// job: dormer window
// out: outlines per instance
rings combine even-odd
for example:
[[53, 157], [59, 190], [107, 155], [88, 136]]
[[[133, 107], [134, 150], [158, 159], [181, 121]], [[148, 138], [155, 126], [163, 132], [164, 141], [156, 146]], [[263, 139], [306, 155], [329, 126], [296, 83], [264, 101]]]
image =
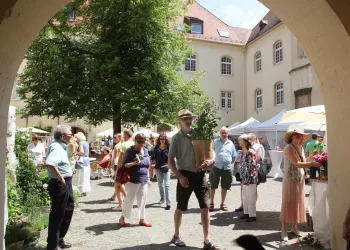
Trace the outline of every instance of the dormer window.
[[202, 24], [200, 23], [191, 23], [191, 33], [198, 34], [202, 34]]
[[218, 29], [218, 34], [219, 32], [220, 37], [228, 38], [229, 36], [229, 34], [227, 30], [222, 30]]
[[198, 18], [185, 16], [184, 19], [184, 23], [191, 27], [190, 31], [189, 32], [193, 34], [203, 34], [203, 21], [199, 19]]

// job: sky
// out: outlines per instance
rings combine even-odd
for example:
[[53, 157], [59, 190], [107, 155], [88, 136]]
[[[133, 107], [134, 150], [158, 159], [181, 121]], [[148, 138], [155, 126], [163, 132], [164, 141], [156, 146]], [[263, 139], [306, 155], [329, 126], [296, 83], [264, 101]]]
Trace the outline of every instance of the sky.
[[197, 0], [197, 2], [210, 11], [220, 19], [230, 26], [252, 29], [267, 13], [269, 11], [266, 7], [256, 0]]

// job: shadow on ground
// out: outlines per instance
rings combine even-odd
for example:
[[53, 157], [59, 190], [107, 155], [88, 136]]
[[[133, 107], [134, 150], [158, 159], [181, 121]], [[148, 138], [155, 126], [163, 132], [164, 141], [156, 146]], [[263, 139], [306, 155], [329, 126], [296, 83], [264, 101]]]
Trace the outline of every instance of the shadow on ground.
[[107, 182], [102, 182], [97, 184], [97, 185], [105, 187], [113, 187], [113, 183], [108, 181], [109, 182], [105, 181]]
[[[174, 249], [179, 249], [179, 248], [169, 242], [169, 243], [152, 244], [142, 245], [135, 247], [130, 247], [114, 249], [115, 250], [157, 250]], [[182, 248], [180, 249], [187, 250], [191, 250], [202, 249], [202, 248], [187, 246], [189, 247]]]
[[[100, 224], [92, 226], [86, 227], [85, 230], [90, 231], [94, 233], [94, 235], [101, 235], [105, 233], [103, 232], [112, 231], [116, 231], [121, 229], [121, 225], [120, 227], [119, 223], [106, 223], [104, 224]], [[133, 227], [139, 227], [139, 225], [137, 224], [131, 224], [127, 223], [127, 226], [128, 228]]]
[[101, 199], [103, 200], [99, 200], [85, 201], [79, 201], [79, 203], [90, 205], [94, 205], [97, 204], [95, 205], [102, 204], [112, 204], [114, 203], [109, 203], [111, 202], [106, 199]]

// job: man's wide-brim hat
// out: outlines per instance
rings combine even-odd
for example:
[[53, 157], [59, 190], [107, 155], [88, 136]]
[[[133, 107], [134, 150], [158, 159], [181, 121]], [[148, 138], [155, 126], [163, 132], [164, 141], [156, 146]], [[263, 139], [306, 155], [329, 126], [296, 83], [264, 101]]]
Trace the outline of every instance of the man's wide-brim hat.
[[291, 142], [291, 138], [293, 134], [299, 134], [303, 135], [303, 139], [302, 141], [304, 142], [308, 140], [310, 136], [310, 134], [304, 132], [304, 128], [302, 126], [295, 124], [289, 126], [287, 131], [285, 135], [284, 134], [284, 139], [286, 143], [290, 143]]
[[193, 118], [197, 118], [198, 116], [193, 114], [190, 110], [184, 109], [182, 111], [181, 109], [178, 113], [178, 119], [181, 119], [189, 117]]

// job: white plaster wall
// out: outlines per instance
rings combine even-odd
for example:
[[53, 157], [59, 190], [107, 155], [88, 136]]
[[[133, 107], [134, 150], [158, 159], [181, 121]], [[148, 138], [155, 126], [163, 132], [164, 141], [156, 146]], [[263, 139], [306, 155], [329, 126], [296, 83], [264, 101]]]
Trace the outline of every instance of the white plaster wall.
[[[197, 57], [197, 71], [204, 71], [205, 73], [199, 82], [205, 93], [205, 94], [214, 99], [217, 105], [221, 108], [221, 91], [231, 91], [234, 93], [233, 98], [233, 104], [232, 109], [220, 109], [218, 115], [222, 118], [219, 123], [219, 127], [225, 125], [230, 125], [237, 121], [241, 122], [244, 120], [243, 103], [243, 94], [244, 72], [243, 49], [241, 46], [236, 46], [216, 43], [197, 41], [192, 41], [193, 50]], [[232, 75], [229, 76], [221, 74], [221, 56], [228, 56], [232, 58], [233, 65], [232, 66]], [[183, 66], [183, 74], [188, 79], [194, 76], [194, 72], [185, 71]]]
[[[289, 72], [291, 68], [291, 50], [290, 50], [292, 41], [291, 37], [292, 35], [288, 28], [282, 24], [272, 30], [248, 45], [245, 52], [246, 60], [246, 118], [253, 117], [260, 121], [264, 121], [269, 119], [283, 109], [290, 109], [294, 108], [294, 99], [291, 86]], [[284, 104], [280, 105], [275, 105], [275, 84], [281, 81], [284, 83]], [[283, 62], [274, 65], [274, 43], [279, 40], [282, 41], [283, 51]], [[262, 88], [263, 100], [263, 105], [262, 109], [256, 110], [255, 97], [255, 92], [257, 88]], [[260, 51], [262, 55], [262, 70], [258, 72], [255, 72], [255, 54]]]

